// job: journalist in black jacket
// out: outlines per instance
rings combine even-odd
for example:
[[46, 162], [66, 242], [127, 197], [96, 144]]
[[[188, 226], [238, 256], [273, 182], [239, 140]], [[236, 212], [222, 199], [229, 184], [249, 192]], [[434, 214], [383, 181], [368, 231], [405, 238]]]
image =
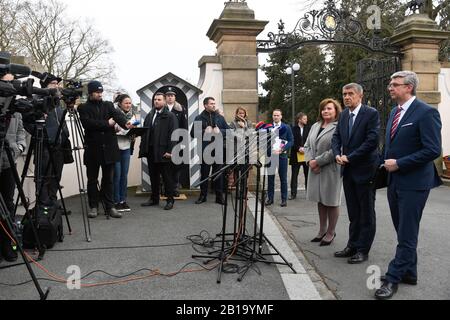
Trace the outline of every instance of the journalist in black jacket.
[[114, 207], [113, 194], [113, 184], [114, 164], [120, 159], [120, 155], [116, 133], [114, 127], [116, 123], [123, 128], [131, 128], [132, 126], [127, 120], [124, 115], [115, 109], [112, 102], [102, 100], [103, 87], [98, 81], [92, 81], [88, 85], [89, 98], [87, 102], [79, 106], [78, 110], [81, 122], [85, 132], [85, 144], [84, 163], [87, 169], [89, 205], [91, 209], [89, 215], [90, 218], [95, 218], [98, 214], [97, 210], [99, 201], [99, 193], [97, 188], [99, 169], [102, 168], [102, 176], [101, 191], [102, 199], [108, 214], [115, 218], [120, 218], [121, 216]]

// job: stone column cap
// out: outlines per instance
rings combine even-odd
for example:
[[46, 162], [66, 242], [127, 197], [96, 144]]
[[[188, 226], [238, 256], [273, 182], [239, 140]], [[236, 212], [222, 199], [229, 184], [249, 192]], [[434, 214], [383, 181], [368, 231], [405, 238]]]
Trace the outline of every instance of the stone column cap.
[[397, 26], [391, 39], [391, 44], [401, 44], [407, 42], [409, 42], [413, 39], [422, 39], [428, 42], [435, 42], [439, 43], [447, 39], [450, 35], [449, 31], [440, 30], [436, 22], [429, 18], [427, 14], [414, 14], [409, 16], [401, 23]]

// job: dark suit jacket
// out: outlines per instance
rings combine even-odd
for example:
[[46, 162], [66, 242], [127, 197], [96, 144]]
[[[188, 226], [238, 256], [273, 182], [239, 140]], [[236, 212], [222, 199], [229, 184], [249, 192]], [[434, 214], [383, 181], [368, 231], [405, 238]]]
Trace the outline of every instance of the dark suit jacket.
[[378, 145], [379, 141], [380, 121], [378, 110], [363, 104], [354, 122], [351, 137], [348, 133], [349, 118], [350, 112], [348, 108], [343, 111], [340, 116], [337, 127], [332, 140], [332, 147], [335, 158], [338, 155], [346, 155], [350, 163], [345, 166], [343, 170], [344, 178], [350, 178], [355, 182], [359, 184], [363, 184], [371, 182], [374, 178], [376, 169], [379, 163]]
[[155, 114], [156, 110], [155, 108], [148, 114], [144, 122], [144, 127], [150, 128], [142, 138], [139, 155], [140, 158], [145, 157], [151, 158], [155, 163], [171, 162], [171, 160], [163, 157], [164, 153], [172, 153], [172, 151], [178, 142], [171, 140], [172, 133], [178, 128], [178, 122], [176, 116], [165, 107], [152, 125], [153, 118]]
[[391, 141], [390, 133], [396, 109], [392, 111], [387, 125], [386, 136], [386, 140], [384, 152], [384, 160], [391, 159], [396, 159], [399, 167], [399, 171], [389, 174], [389, 185], [404, 190], [429, 190], [442, 184], [433, 161], [441, 156], [441, 130], [442, 126], [439, 112], [434, 108], [421, 101], [416, 98], [403, 117], [398, 126], [395, 136]]
[[296, 164], [298, 164], [297, 157], [297, 153], [299, 149], [305, 145], [308, 136], [310, 131], [310, 127], [309, 126], [305, 126], [303, 131], [303, 135], [301, 135], [301, 131], [300, 126], [296, 125], [292, 127], [292, 132], [294, 140], [293, 145], [291, 149], [291, 154], [290, 163], [291, 165]]
[[[195, 118], [194, 122], [201, 122], [202, 132], [202, 138], [205, 134], [205, 130], [208, 126], [215, 127], [219, 128], [223, 138], [225, 139], [227, 131], [230, 128], [225, 120], [221, 115], [216, 112], [211, 113], [205, 110]], [[202, 151], [210, 144], [215, 140], [213, 138], [210, 142], [203, 138], [202, 145]], [[194, 130], [195, 131], [196, 126], [195, 123], [191, 130], [191, 137], [196, 138]], [[224, 144], [225, 147], [225, 141]]]

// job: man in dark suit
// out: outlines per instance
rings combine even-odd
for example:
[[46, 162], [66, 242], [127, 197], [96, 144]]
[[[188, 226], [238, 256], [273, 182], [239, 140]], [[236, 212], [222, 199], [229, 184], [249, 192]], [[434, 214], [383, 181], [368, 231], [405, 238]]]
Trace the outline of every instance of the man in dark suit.
[[415, 96], [419, 81], [417, 75], [410, 71], [401, 71], [392, 75], [388, 89], [392, 99], [397, 102], [397, 106], [391, 113], [387, 126], [384, 155], [384, 166], [389, 173], [388, 180], [388, 200], [395, 229], [397, 233], [398, 244], [395, 257], [390, 264], [381, 288], [375, 294], [376, 299], [390, 299], [397, 291], [398, 283], [417, 284], [417, 249], [419, 229], [422, 214], [431, 189], [442, 184], [433, 161], [441, 155], [441, 130], [442, 126], [439, 113], [436, 109], [419, 100]]
[[352, 83], [343, 87], [343, 98], [346, 108], [341, 114], [332, 142], [333, 152], [337, 162], [343, 168], [343, 183], [350, 223], [349, 230], [349, 239], [345, 249], [335, 253], [335, 257], [348, 258], [348, 264], [358, 264], [366, 261], [374, 239], [376, 230], [375, 201], [375, 189], [372, 184], [379, 161], [378, 148], [380, 124], [379, 112], [371, 107], [362, 105], [363, 89], [361, 85]]
[[294, 139], [294, 144], [291, 150], [291, 154], [290, 163], [292, 167], [291, 184], [291, 195], [289, 200], [293, 200], [297, 198], [298, 176], [301, 166], [303, 169], [305, 180], [305, 189], [307, 189], [307, 184], [309, 169], [305, 161], [299, 161], [298, 157], [298, 153], [302, 154], [304, 160], [304, 145], [306, 141], [309, 134], [310, 128], [307, 124], [308, 118], [306, 114], [300, 112], [296, 117], [296, 125], [292, 127], [292, 132]]
[[[120, 155], [115, 128], [116, 123], [123, 128], [131, 129], [133, 126], [130, 121], [128, 122], [124, 115], [114, 108], [113, 103], [102, 99], [103, 87], [101, 83], [97, 81], [91, 81], [88, 85], [88, 89], [89, 97], [87, 102], [79, 106], [78, 110], [81, 122], [85, 131], [85, 143], [84, 164], [86, 165], [88, 182], [87, 188], [90, 210], [88, 214], [89, 219], [98, 217], [98, 206], [100, 195], [107, 211], [106, 213], [114, 218], [121, 218], [122, 214], [115, 209], [113, 198], [113, 185], [114, 165], [120, 159]], [[101, 194], [97, 188], [100, 166], [102, 170]]]
[[[202, 141], [197, 142], [202, 144], [202, 153], [204, 153], [205, 149], [211, 144], [215, 143], [216, 139], [224, 139], [226, 136], [226, 131], [230, 129], [223, 116], [216, 112], [216, 102], [214, 98], [210, 97], [206, 97], [203, 102], [205, 110], [201, 114], [196, 117], [194, 122], [201, 124], [201, 130], [202, 128], [201, 137]], [[212, 174], [218, 172], [223, 167], [223, 156], [220, 161], [214, 161], [210, 162], [206, 159], [205, 154], [203, 154], [201, 166], [201, 181], [204, 181], [201, 185], [201, 192], [200, 196], [196, 202], [196, 204], [201, 204], [207, 201], [208, 187], [208, 181], [205, 181], [210, 175], [212, 167]], [[215, 182], [216, 203], [223, 205], [225, 202], [223, 196], [224, 183], [223, 173]], [[197, 137], [195, 131], [196, 125], [194, 124], [191, 131], [191, 137]], [[206, 138], [208, 135], [211, 139]], [[215, 157], [215, 154], [211, 156]]]
[[171, 172], [172, 166], [172, 151], [177, 143], [171, 139], [172, 134], [178, 127], [178, 122], [176, 117], [166, 106], [166, 101], [163, 93], [156, 93], [154, 99], [154, 108], [147, 116], [144, 122], [144, 127], [150, 128], [143, 137], [141, 143], [139, 157], [146, 157], [148, 160], [148, 164], [150, 171], [150, 176], [152, 192], [151, 198], [146, 202], [141, 205], [145, 207], [159, 205], [160, 195], [160, 177], [162, 176], [167, 198], [167, 203], [163, 210], [172, 210], [174, 203], [174, 183]]
[[[278, 134], [278, 138], [286, 143], [284, 145], [280, 145], [278, 150], [269, 150], [272, 161], [278, 162], [277, 166], [281, 184], [281, 207], [287, 207], [288, 187], [287, 177], [288, 165], [288, 153], [293, 144], [293, 138], [292, 131], [290, 126], [282, 122], [282, 112], [279, 108], [273, 111], [273, 133]], [[275, 185], [275, 171], [271, 173], [269, 172], [268, 179], [268, 189], [266, 205], [267, 206], [273, 205], [274, 201]], [[271, 168], [270, 171], [276, 168]], [[278, 159], [274, 160], [276, 156]]]

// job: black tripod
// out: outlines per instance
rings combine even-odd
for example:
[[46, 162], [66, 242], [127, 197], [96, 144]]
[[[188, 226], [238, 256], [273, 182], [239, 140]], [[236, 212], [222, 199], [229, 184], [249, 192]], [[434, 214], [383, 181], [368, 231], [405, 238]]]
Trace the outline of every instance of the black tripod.
[[[35, 192], [36, 204], [41, 205], [41, 199], [44, 186], [48, 179], [56, 179], [57, 175], [54, 156], [54, 150], [48, 141], [47, 131], [45, 125], [45, 120], [41, 118], [35, 121], [34, 129], [32, 135], [31, 142], [25, 162], [20, 185], [23, 189], [24, 182], [27, 177], [27, 173], [31, 162], [32, 155], [34, 154], [34, 170]], [[70, 235], [72, 231], [61, 188], [58, 180], [58, 187], [57, 185], [61, 203], [68, 227]], [[49, 161], [45, 167], [43, 174], [42, 171], [43, 167], [44, 147], [46, 150], [48, 155]], [[62, 129], [62, 124], [61, 122], [55, 141], [57, 141], [61, 135]], [[16, 202], [16, 211], [19, 203], [19, 197]], [[25, 206], [24, 200], [22, 198], [22, 202]], [[50, 176], [50, 168], [52, 172]], [[29, 203], [25, 204], [29, 207]], [[36, 215], [34, 219], [38, 219]]]
[[[92, 238], [90, 222], [88, 216], [88, 206], [89, 208], [87, 190], [85, 180], [85, 176], [83, 168], [83, 162], [81, 153], [84, 149], [84, 135], [82, 125], [78, 113], [74, 107], [67, 106], [64, 112], [63, 118], [62, 122], [65, 121], [67, 113], [70, 119], [70, 134], [72, 138], [73, 142], [72, 150], [74, 154], [74, 157], [76, 168], [78, 185], [79, 189], [83, 223], [85, 233], [86, 241], [91, 243]], [[105, 207], [102, 201], [103, 208]], [[106, 217], [109, 219], [109, 216]]]
[[[1, 222], [0, 231], [3, 231], [8, 239], [13, 241], [16, 247], [21, 255], [34, 284], [39, 294], [41, 300], [46, 300], [49, 293], [49, 289], [44, 293], [32, 269], [28, 259], [25, 254], [22, 246], [18, 239], [16, 234], [14, 231], [14, 224], [13, 220], [2, 195], [0, 193], [0, 224]], [[16, 185], [19, 191], [19, 195], [24, 203], [26, 212], [25, 215], [31, 222], [31, 219], [27, 204], [26, 198], [24, 192], [19, 183], [20, 182], [11, 151], [7, 142], [5, 139], [6, 133], [9, 126], [9, 120], [6, 120], [6, 116], [0, 116], [0, 159], [2, 159], [2, 154], [3, 150], [6, 152], [9, 164], [13, 174]], [[39, 251], [39, 259], [41, 259], [45, 252], [39, 241], [38, 234], [36, 229], [33, 223], [31, 223], [32, 230], [38, 245]], [[17, 264], [0, 268], [3, 269], [19, 265]], [[4, 226], [3, 220], [6, 224]]]
[[[5, 203], [2, 195], [0, 193], [0, 217], [1, 221], [0, 221], [1, 225], [0, 227], [5, 234], [9, 235], [15, 244], [19, 252], [22, 257], [28, 271], [37, 290], [41, 300], [46, 300], [49, 293], [49, 288], [44, 292], [41, 287], [32, 268], [28, 259], [25, 254], [21, 244], [19, 242], [15, 233], [12, 219], [9, 213]], [[6, 222], [6, 226], [1, 222], [2, 220]]]

